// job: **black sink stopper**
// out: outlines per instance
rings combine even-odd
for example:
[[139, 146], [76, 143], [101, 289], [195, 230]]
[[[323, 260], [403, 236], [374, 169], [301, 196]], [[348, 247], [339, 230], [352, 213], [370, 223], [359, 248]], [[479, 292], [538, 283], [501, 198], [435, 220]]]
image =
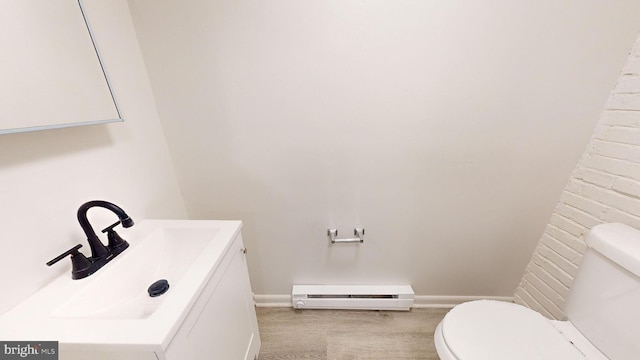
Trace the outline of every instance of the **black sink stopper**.
[[150, 297], [156, 297], [161, 295], [165, 293], [169, 288], [169, 284], [167, 280], [166, 279], [162, 279], [155, 282], [149, 286], [148, 291]]

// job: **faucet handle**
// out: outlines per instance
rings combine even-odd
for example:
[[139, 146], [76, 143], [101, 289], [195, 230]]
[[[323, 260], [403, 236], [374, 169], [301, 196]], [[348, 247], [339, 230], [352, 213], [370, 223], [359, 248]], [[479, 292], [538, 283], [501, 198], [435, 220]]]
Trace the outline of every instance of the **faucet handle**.
[[113, 228], [122, 222], [119, 221], [111, 225], [101, 231], [103, 233], [107, 233], [108, 243], [108, 247], [112, 253], [118, 254], [126, 249], [129, 245]]
[[82, 244], [78, 244], [69, 250], [58, 256], [45, 264], [48, 266], [50, 266], [65, 258], [67, 256], [71, 256], [72, 266], [72, 278], [77, 279], [89, 275], [79, 276], [78, 274], [87, 272], [91, 265], [91, 261], [83, 254], [79, 250], [82, 246]]
[[69, 256], [73, 257], [80, 254], [78, 250], [82, 247], [82, 244], [78, 244], [71, 249], [65, 252], [46, 263], [47, 266], [50, 266], [65, 258], [65, 257], [71, 255]]
[[82, 244], [79, 244], [46, 263], [47, 266], [50, 266], [65, 258], [67, 256], [71, 257], [73, 268], [73, 272], [79, 269], [83, 269], [89, 266], [91, 263], [83, 254], [78, 251], [82, 246]]
[[102, 233], [106, 233], [112, 231], [113, 231], [114, 227], [115, 227], [121, 223], [121, 221], [118, 221], [113, 224], [109, 226], [102, 230], [101, 231]]

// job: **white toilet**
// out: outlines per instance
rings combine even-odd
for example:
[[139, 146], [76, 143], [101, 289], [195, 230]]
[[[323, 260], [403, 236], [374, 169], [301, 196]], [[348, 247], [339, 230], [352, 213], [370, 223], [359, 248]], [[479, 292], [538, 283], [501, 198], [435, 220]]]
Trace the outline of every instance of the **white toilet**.
[[473, 301], [455, 306], [439, 324], [434, 335], [436, 348], [441, 360], [582, 360], [587, 359], [610, 360], [640, 360], [640, 231], [622, 224], [612, 223], [595, 226], [586, 237], [587, 248], [565, 304], [566, 321], [549, 320], [531, 309], [512, 303], [488, 300]]

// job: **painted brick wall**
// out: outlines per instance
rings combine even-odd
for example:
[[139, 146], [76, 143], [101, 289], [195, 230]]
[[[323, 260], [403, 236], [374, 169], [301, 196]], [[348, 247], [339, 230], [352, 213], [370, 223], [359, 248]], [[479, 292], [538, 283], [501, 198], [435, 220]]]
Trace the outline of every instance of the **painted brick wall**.
[[563, 305], [585, 249], [584, 236], [591, 227], [604, 222], [621, 222], [640, 229], [640, 40], [639, 36], [607, 103], [591, 140], [562, 194], [561, 198], [551, 217], [544, 233], [515, 293], [515, 302], [534, 309], [551, 318], [564, 319]]

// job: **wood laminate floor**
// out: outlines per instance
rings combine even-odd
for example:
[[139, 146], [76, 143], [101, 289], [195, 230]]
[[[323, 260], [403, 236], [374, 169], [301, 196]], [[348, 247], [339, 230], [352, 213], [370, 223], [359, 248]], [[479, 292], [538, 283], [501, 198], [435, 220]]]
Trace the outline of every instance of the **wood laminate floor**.
[[262, 345], [258, 360], [293, 359], [324, 359], [329, 360], [380, 359], [393, 360], [397, 359], [430, 360], [437, 360], [433, 339], [434, 330], [449, 309], [413, 309], [408, 312], [384, 311], [312, 310], [295, 310], [291, 308], [256, 308]]

